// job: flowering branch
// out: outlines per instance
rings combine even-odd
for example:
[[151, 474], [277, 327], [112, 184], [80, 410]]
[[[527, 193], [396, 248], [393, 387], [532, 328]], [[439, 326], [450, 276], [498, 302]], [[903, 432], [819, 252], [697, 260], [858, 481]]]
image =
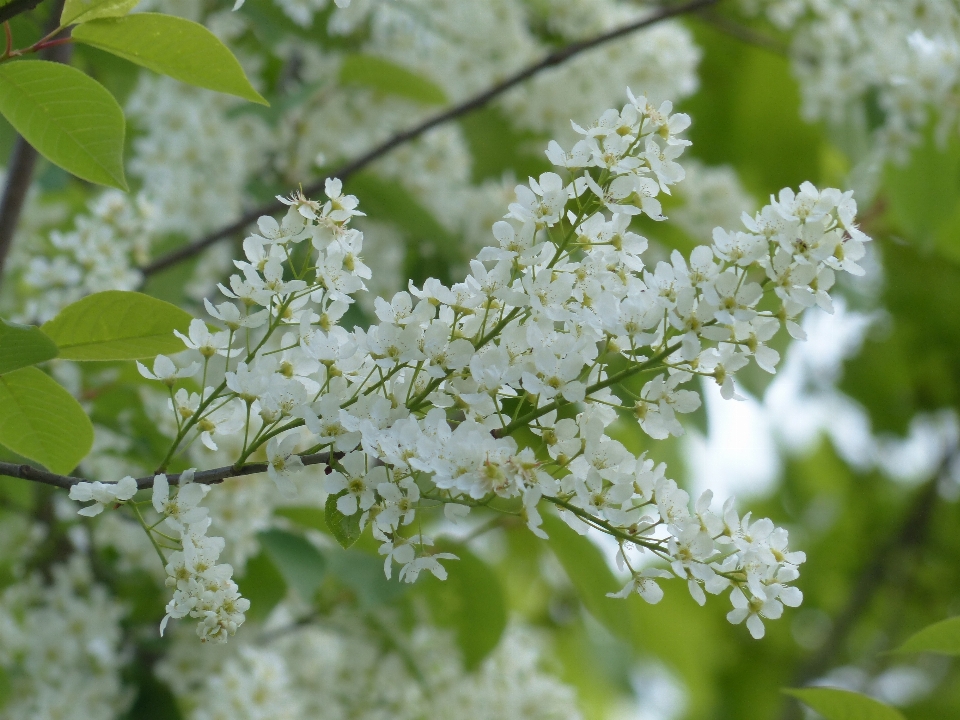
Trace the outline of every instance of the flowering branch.
[[[628, 229], [634, 215], [664, 221], [659, 196], [685, 177], [678, 160], [690, 142], [682, 137], [691, 119], [626, 91], [630, 102], [575, 130], [583, 137], [569, 151], [552, 141], [545, 153], [556, 169], [515, 188], [516, 200], [491, 230], [497, 244], [481, 249], [464, 281], [448, 287], [433, 279], [375, 303], [377, 324], [348, 331], [338, 323], [372, 274], [362, 260], [363, 234], [349, 223], [360, 213], [357, 198], [343, 193], [340, 180], [327, 180], [323, 203], [298, 192], [278, 201], [289, 208], [281, 222], [264, 215], [243, 245], [246, 258], [221, 292], [228, 301], [205, 307], [221, 331], [196, 318], [180, 337], [199, 359], [181, 368], [162, 354], [140, 374], [167, 386], [174, 439], [153, 480], [153, 506], [170, 524], [182, 549], [165, 561], [173, 594], [167, 618], [197, 617], [200, 638], [224, 641], [243, 620], [245, 606], [225, 567], [215, 564], [223, 545], [205, 536], [210, 519], [195, 506], [208, 489], [191, 470], [171, 497], [165, 467], [197, 441], [214, 452], [229, 442], [235, 465], [207, 473], [210, 480], [265, 470], [283, 495], [296, 495], [295, 476], [309, 457], [329, 465], [323, 477], [330, 526], [372, 527], [388, 579], [397, 563], [400, 579], [411, 583], [425, 570], [443, 579], [449, 553], [434, 553], [417, 517], [439, 507], [452, 522], [480, 506], [520, 518], [537, 537], [546, 538], [538, 506], [549, 503], [573, 530], [607, 533], [619, 543], [619, 560], [631, 577], [617, 597], [636, 592], [650, 603], [663, 598], [657, 578], [681, 577], [697, 602], [729, 590], [731, 623], [745, 622], [755, 639], [764, 636], [763, 618], [774, 619], [803, 600], [794, 582], [804, 553], [788, 551], [787, 530], [736, 512], [731, 499], [715, 514], [710, 491], [695, 501], [645, 455], [635, 456], [606, 430], [628, 416], [654, 441], [684, 433], [677, 416], [699, 408], [699, 393], [686, 387], [701, 378], [716, 381], [724, 398], [737, 398], [735, 374], [751, 361], [772, 374], [780, 355], [767, 345], [783, 326], [792, 337], [803, 338], [797, 317], [809, 306], [832, 310], [829, 292], [838, 271], [860, 274], [866, 236], [856, 227], [853, 194], [803, 183], [799, 193], [785, 189], [737, 232], [716, 228], [711, 243], [648, 267], [643, 258], [648, 242]], [[71, 499], [93, 502], [79, 511], [89, 517], [130, 501], [151, 480], [127, 477], [115, 483], [71, 483]], [[199, 615], [197, 594], [208, 579], [223, 590], [223, 601], [208, 597]], [[177, 385], [200, 373], [199, 394]], [[266, 463], [246, 464], [255, 453], [265, 453]], [[157, 531], [137, 515], [153, 541]]]
[[[545, 70], [555, 67], [580, 54], [666, 20], [699, 11], [714, 4], [720, 0], [692, 0], [679, 5], [663, 7], [653, 14], [583, 41], [572, 43], [548, 55], [541, 60], [519, 71], [501, 82], [405, 131], [398, 133], [388, 140], [304, 187], [303, 192], [308, 196], [321, 193], [328, 179], [335, 177], [343, 181], [398, 147], [416, 139], [431, 129], [479, 109], [509, 90]], [[196, 255], [217, 242], [241, 232], [264, 215], [271, 215], [282, 211], [284, 207], [278, 200], [250, 210], [235, 221], [195, 241], [158, 258], [141, 268], [142, 275], [148, 277]]]

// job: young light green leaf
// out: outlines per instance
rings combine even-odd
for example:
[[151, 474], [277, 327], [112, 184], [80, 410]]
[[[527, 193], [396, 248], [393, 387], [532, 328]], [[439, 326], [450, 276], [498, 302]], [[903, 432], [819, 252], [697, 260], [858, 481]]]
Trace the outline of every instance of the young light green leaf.
[[74, 40], [103, 50], [159, 73], [193, 85], [237, 96], [264, 105], [269, 104], [251, 85], [237, 59], [221, 41], [202, 25], [182, 18], [154, 13], [139, 13], [119, 18], [105, 18], [85, 23], [74, 30], [72, 36]]
[[343, 84], [351, 84], [364, 86], [385, 94], [400, 96], [425, 104], [445, 104], [447, 100], [444, 90], [431, 81], [404, 68], [379, 57], [361, 54], [354, 54], [346, 57], [341, 65], [340, 80]]
[[38, 328], [31, 326], [17, 324], [0, 319], [0, 375], [20, 368], [30, 366], [58, 356], [58, 349], [55, 343]]
[[585, 608], [612, 633], [619, 637], [628, 636], [631, 630], [630, 615], [622, 600], [608, 598], [606, 594], [619, 591], [622, 585], [611, 572], [599, 548], [586, 538], [578, 534], [556, 516], [544, 514], [543, 519], [543, 528], [549, 537], [547, 542], [568, 575]]
[[960, 655], [960, 615], [933, 624], [921, 630], [906, 640], [896, 651], [900, 653], [929, 652], [951, 655]]
[[325, 577], [326, 563], [325, 559], [313, 545], [301, 536], [275, 529], [271, 529], [257, 535], [262, 547], [288, 585], [294, 589], [303, 601], [310, 603]]
[[783, 689], [784, 693], [796, 698], [829, 720], [905, 720], [903, 715], [897, 710], [869, 697], [851, 691], [821, 687], [811, 687], [798, 689]]
[[61, 16], [60, 24], [64, 27], [106, 17], [119, 17], [127, 14], [138, 4], [139, 0], [66, 0]]
[[90, 295], [66, 307], [54, 318], [43, 325], [42, 329], [59, 347], [60, 357], [73, 360], [107, 361], [145, 358], [164, 353], [175, 353], [184, 349], [183, 342], [173, 334], [174, 329], [186, 333], [192, 318], [189, 314], [174, 305], [140, 293], [110, 290]]
[[343, 493], [339, 495], [328, 495], [325, 506], [325, 519], [327, 527], [341, 546], [346, 549], [355, 544], [362, 534], [360, 523], [361, 513], [357, 512], [350, 516], [346, 516], [337, 509], [336, 504], [338, 499]]
[[0, 64], [0, 112], [21, 135], [45, 158], [80, 178], [96, 183], [127, 190], [122, 159], [125, 128], [123, 112], [114, 98], [105, 88], [81, 71], [60, 63], [38, 60], [19, 60]]
[[40, 463], [52, 471], [61, 474], [70, 472], [90, 450], [93, 440], [93, 427], [85, 411], [71, 395], [55, 381], [37, 368], [26, 367], [0, 376], [0, 443], [16, 453]]
[[460, 560], [443, 562], [448, 574], [446, 581], [439, 581], [432, 577], [422, 580], [422, 591], [426, 594], [434, 622], [441, 626], [453, 629], [467, 670], [473, 670], [496, 647], [506, 626], [507, 615], [504, 597], [498, 578], [491, 568], [462, 545], [441, 541], [434, 547], [439, 551], [454, 553]]

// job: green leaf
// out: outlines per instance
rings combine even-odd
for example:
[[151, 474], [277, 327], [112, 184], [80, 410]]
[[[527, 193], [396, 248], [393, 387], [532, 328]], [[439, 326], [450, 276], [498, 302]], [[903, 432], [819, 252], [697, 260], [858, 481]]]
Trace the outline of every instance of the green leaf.
[[443, 104], [448, 101], [443, 90], [433, 82], [382, 58], [363, 54], [354, 54], [346, 57], [341, 65], [340, 78], [341, 83], [365, 86], [385, 94], [401, 96], [425, 104]]
[[58, 349], [55, 343], [38, 328], [31, 326], [17, 324], [0, 319], [0, 374], [39, 363], [53, 358], [58, 355]]
[[40, 463], [54, 472], [62, 474], [71, 472], [90, 450], [93, 440], [93, 427], [83, 408], [70, 394], [55, 381], [37, 368], [27, 367], [0, 376], [0, 439], [0, 443], [16, 453]]
[[101, 18], [114, 17], [119, 17], [127, 14], [138, 4], [139, 0], [66, 0], [61, 16], [60, 22], [61, 26], [82, 23]]
[[326, 568], [326, 560], [312, 544], [301, 536], [277, 529], [272, 529], [259, 534], [258, 538], [265, 553], [269, 557], [288, 585], [294, 589], [303, 601], [310, 602], [323, 581]]
[[549, 536], [547, 543], [560, 562], [588, 612], [616, 636], [621, 637], [628, 636], [631, 631], [630, 613], [629, 608], [622, 600], [606, 597], [607, 593], [618, 592], [622, 587], [609, 568], [599, 548], [584, 536], [579, 535], [556, 516], [544, 514], [543, 519], [543, 528]]
[[125, 130], [125, 122], [122, 110], [111, 94], [101, 85], [79, 70], [59, 63], [39, 60], [22, 60], [0, 64], [0, 112], [21, 135], [45, 158], [80, 178], [96, 183], [127, 190], [122, 159]]
[[437, 550], [456, 554], [460, 560], [443, 562], [448, 574], [447, 580], [440, 581], [431, 576], [422, 580], [422, 590], [426, 595], [434, 622], [441, 626], [453, 629], [467, 669], [474, 669], [496, 647], [506, 626], [507, 616], [504, 597], [498, 578], [491, 568], [462, 545], [441, 541], [435, 546]]
[[274, 509], [274, 515], [287, 518], [302, 527], [318, 530], [329, 535], [330, 531], [326, 524], [324, 509], [311, 506], [284, 506]]
[[840, 689], [816, 687], [799, 689], [783, 689], [784, 693], [796, 698], [822, 715], [828, 720], [904, 720], [904, 716], [898, 710], [858, 693]]
[[326, 555], [328, 562], [328, 574], [353, 592], [361, 607], [370, 608], [390, 603], [405, 593], [409, 587], [407, 584], [388, 580], [385, 575], [383, 559], [354, 549], [346, 550], [331, 549]]
[[106, 51], [154, 71], [193, 85], [237, 96], [264, 105], [269, 104], [251, 85], [237, 59], [219, 39], [200, 24], [174, 16], [152, 13], [138, 13], [124, 17], [99, 19], [79, 26], [71, 34], [74, 40]]
[[185, 349], [182, 341], [173, 334], [174, 329], [186, 333], [192, 317], [176, 306], [140, 293], [110, 290], [90, 295], [66, 307], [54, 318], [43, 325], [42, 329], [60, 348], [60, 357], [73, 360], [125, 360], [152, 357], [158, 354], [179, 352]]
[[247, 561], [243, 576], [236, 580], [243, 597], [247, 598], [251, 604], [246, 616], [250, 620], [262, 621], [266, 619], [272, 609], [285, 598], [287, 590], [287, 584], [283, 576], [265, 551], [261, 552]]
[[346, 491], [342, 494], [328, 496], [325, 506], [325, 519], [327, 527], [341, 546], [346, 549], [355, 544], [362, 534], [360, 523], [361, 514], [359, 511], [350, 516], [343, 515], [336, 507], [337, 499], [343, 495]]
[[960, 655], [960, 615], [933, 624], [919, 631], [906, 640], [896, 651], [901, 653], [930, 652], [952, 655]]

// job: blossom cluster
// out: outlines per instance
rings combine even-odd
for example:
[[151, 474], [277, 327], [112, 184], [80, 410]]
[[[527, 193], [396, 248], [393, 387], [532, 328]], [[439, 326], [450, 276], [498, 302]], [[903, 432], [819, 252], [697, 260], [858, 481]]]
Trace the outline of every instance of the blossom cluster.
[[[460, 519], [474, 507], [505, 503], [543, 538], [541, 508], [550, 504], [570, 526], [585, 534], [591, 527], [616, 538], [631, 579], [626, 588], [655, 603], [662, 595], [656, 579], [674, 575], [685, 580], [694, 598], [731, 590], [731, 622], [746, 621], [755, 638], [763, 634], [761, 616], [773, 619], [801, 600], [792, 583], [804, 554], [788, 551], [786, 530], [736, 513], [730, 500], [716, 516], [708, 492], [695, 503], [645, 455], [635, 456], [606, 432], [619, 417], [632, 417], [652, 440], [684, 432], [677, 416], [698, 408], [697, 378], [714, 380], [725, 398], [737, 398], [735, 374], [751, 361], [772, 373], [780, 357], [768, 344], [781, 327], [802, 338], [798, 315], [813, 305], [831, 311], [830, 290], [838, 270], [858, 274], [866, 236], [856, 228], [852, 194], [805, 184], [796, 192], [786, 189], [736, 230], [714, 229], [713, 242], [648, 268], [641, 257], [648, 242], [628, 228], [634, 215], [664, 221], [659, 197], [685, 176], [677, 160], [689, 143], [680, 136], [690, 119], [628, 92], [630, 102], [575, 130], [582, 138], [567, 150], [551, 141], [546, 154], [558, 169], [516, 187], [516, 199], [492, 229], [498, 244], [481, 250], [465, 281], [448, 287], [434, 279], [374, 304], [379, 323], [350, 331], [338, 324], [371, 272], [362, 259], [363, 235], [349, 224], [361, 211], [337, 180], [328, 181], [324, 203], [294, 193], [282, 223], [265, 216], [244, 243], [245, 259], [221, 291], [228, 301], [206, 306], [219, 332], [197, 319], [182, 338], [201, 360], [181, 369], [162, 356], [145, 375], [167, 383], [177, 434], [167, 460], [196, 440], [213, 449], [224, 438], [243, 439], [236, 466], [261, 452], [281, 493], [292, 493], [302, 454], [330, 451], [325, 483], [342, 515], [358, 517], [381, 543], [387, 576], [396, 562], [403, 580], [413, 582], [424, 569], [442, 578], [448, 554], [430, 552], [431, 540], [412, 523], [418, 512], [443, 505], [450, 520]], [[201, 393], [175, 388], [182, 377], [202, 374]], [[215, 387], [206, 384], [221, 356], [224, 380]], [[536, 442], [514, 436], [521, 429], [530, 430]]]
[[[529, 628], [513, 625], [507, 628], [499, 645], [479, 667], [469, 672], [449, 634], [433, 626], [420, 624], [395, 636], [394, 641], [407, 651], [406, 657], [394, 649], [383, 650], [383, 630], [356, 613], [339, 613], [299, 632], [280, 635], [270, 643], [251, 643], [241, 640], [213, 654], [179, 633], [169, 654], [159, 664], [157, 673], [189, 711], [188, 720], [209, 720], [228, 717], [240, 720], [281, 720], [306, 717], [355, 718], [359, 720], [429, 720], [455, 717], [459, 720], [580, 720], [573, 688], [544, 671], [545, 643]], [[281, 605], [282, 622], [289, 622], [288, 608]]]
[[[853, 133], [872, 134], [879, 154], [905, 160], [908, 149], [919, 141], [931, 118], [935, 121], [937, 137], [942, 143], [950, 133], [956, 133], [960, 95], [960, 11], [951, 0], [871, 0], [839, 3], [810, 0], [741, 0], [748, 11], [761, 11], [778, 27], [793, 34], [791, 49], [794, 70], [800, 82], [807, 117], [828, 120], [851, 137]], [[851, 150], [857, 144], [848, 140]]]
[[63, 718], [69, 720], [112, 720], [122, 715], [134, 700], [132, 694], [123, 684], [121, 674], [130, 658], [122, 646], [121, 622], [127, 610], [112, 598], [106, 586], [95, 582], [87, 560], [75, 554], [68, 562], [51, 567], [51, 583], [45, 585], [38, 574], [5, 588], [0, 597], [0, 667], [9, 683], [5, 688], [3, 717], [12, 720], [32, 720], [36, 718]]
[[138, 269], [148, 258], [156, 222], [155, 209], [143, 193], [130, 198], [120, 191], [112, 190], [103, 193], [89, 203], [88, 214], [76, 216], [72, 231], [52, 230], [47, 237], [48, 246], [43, 253], [35, 252], [28, 257], [15, 259], [23, 266], [22, 283], [26, 302], [19, 313], [24, 319], [33, 322], [43, 322], [55, 316], [62, 308], [88, 294], [111, 289], [132, 290], [139, 286], [143, 278]]
[[196, 633], [203, 642], [226, 642], [228, 636], [234, 634], [245, 618], [244, 613], [249, 609], [250, 601], [240, 596], [239, 590], [232, 578], [233, 568], [228, 564], [217, 562], [224, 546], [224, 538], [207, 536], [211, 521], [206, 508], [198, 504], [210, 490], [209, 486], [192, 482], [193, 470], [181, 473], [179, 489], [173, 494], [165, 476], [161, 474], [154, 477], [152, 503], [155, 511], [163, 517], [165, 527], [174, 532], [174, 537], [162, 536], [177, 543], [181, 547], [166, 558], [166, 585], [175, 591], [166, 608], [166, 614], [159, 629], [162, 635], [169, 619], [180, 619], [188, 616], [198, 619]]

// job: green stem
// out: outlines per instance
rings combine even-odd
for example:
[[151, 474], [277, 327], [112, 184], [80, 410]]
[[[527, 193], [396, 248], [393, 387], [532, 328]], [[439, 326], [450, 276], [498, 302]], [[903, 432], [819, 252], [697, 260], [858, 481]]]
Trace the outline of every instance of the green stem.
[[161, 549], [153, 535], [152, 529], [148, 527], [139, 509], [135, 504], [131, 504], [138, 521], [146, 533], [151, 543], [158, 555], [164, 568], [166, 567], [167, 561]]

